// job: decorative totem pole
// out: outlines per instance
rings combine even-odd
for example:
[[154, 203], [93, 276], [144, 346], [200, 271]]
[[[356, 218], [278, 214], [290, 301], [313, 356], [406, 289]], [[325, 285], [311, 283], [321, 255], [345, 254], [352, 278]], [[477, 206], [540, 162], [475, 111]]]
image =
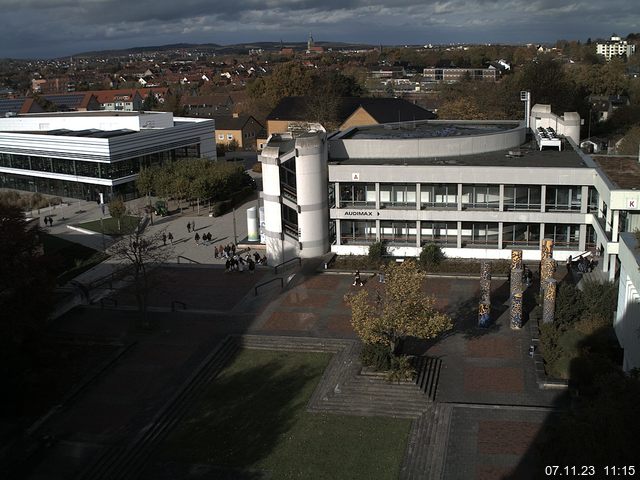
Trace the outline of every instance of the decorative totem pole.
[[512, 329], [517, 329], [522, 328], [523, 306], [522, 301], [523, 297], [523, 293], [517, 293], [512, 296], [511, 300], [510, 317], [510, 324]]
[[522, 262], [522, 258], [523, 254], [522, 250], [512, 250], [511, 253], [511, 270], [518, 269], [522, 269], [523, 267]]
[[551, 258], [547, 258], [542, 261], [541, 268], [540, 276], [541, 288], [541, 292], [544, 292], [548, 285], [549, 280], [553, 279], [555, 273], [557, 268], [557, 262]]
[[522, 250], [512, 250], [511, 255], [510, 288], [510, 297], [511, 301], [510, 310], [510, 325], [512, 329], [518, 329], [522, 327], [522, 295], [524, 291], [523, 280]]
[[488, 327], [490, 319], [490, 303], [491, 281], [491, 264], [486, 261], [481, 262], [480, 283], [480, 299], [478, 319], [478, 323], [479, 327]]
[[557, 286], [557, 281], [551, 277], [546, 283], [546, 286], [544, 291], [543, 310], [543, 315], [542, 317], [543, 323], [549, 323], [553, 322], [555, 315], [555, 306]]

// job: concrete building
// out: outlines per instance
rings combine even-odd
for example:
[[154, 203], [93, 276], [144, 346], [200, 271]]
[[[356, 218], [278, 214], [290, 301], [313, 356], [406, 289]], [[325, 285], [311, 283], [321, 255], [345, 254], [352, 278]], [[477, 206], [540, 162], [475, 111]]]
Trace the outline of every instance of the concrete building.
[[107, 199], [120, 194], [126, 199], [136, 198], [135, 181], [141, 168], [186, 157], [216, 158], [215, 140], [211, 133], [215, 131], [214, 120], [175, 118], [168, 112], [117, 112], [97, 111], [18, 115], [0, 119], [0, 187], [10, 188], [83, 199], [98, 200], [100, 192]]
[[608, 61], [610, 61], [612, 57], [622, 56], [624, 55], [628, 57], [635, 53], [636, 46], [627, 42], [627, 40], [623, 40], [618, 36], [612, 36], [609, 41], [596, 43], [596, 53], [603, 56]]
[[616, 271], [620, 232], [640, 226], [640, 189], [614, 182], [606, 173], [608, 163], [602, 159], [596, 161], [579, 150], [580, 117], [574, 111], [555, 116], [548, 105], [536, 105], [531, 109], [528, 129], [525, 121], [429, 121], [354, 127], [329, 135], [320, 130], [295, 137], [290, 134], [273, 135], [259, 158], [262, 164], [268, 261], [276, 263], [295, 256], [307, 257], [331, 251], [341, 254], [366, 254], [371, 243], [384, 240], [390, 254], [397, 256], [417, 256], [425, 244], [434, 243], [440, 245], [448, 257], [495, 259], [508, 259], [512, 248], [524, 249], [524, 261], [539, 261], [541, 242], [546, 237], [555, 241], [555, 258], [561, 260], [589, 251], [600, 256], [599, 266], [612, 279]]
[[216, 144], [228, 146], [235, 141], [239, 149], [246, 150], [255, 150], [257, 145], [256, 142], [260, 133], [264, 131], [264, 127], [252, 116], [248, 115], [239, 115], [235, 115], [215, 117], [216, 125]]
[[614, 327], [620, 344], [624, 350], [623, 369], [627, 372], [635, 368], [640, 368], [640, 337], [638, 333], [640, 329], [640, 242], [635, 234], [629, 233], [620, 234], [619, 250], [620, 268], [618, 305], [614, 323]]

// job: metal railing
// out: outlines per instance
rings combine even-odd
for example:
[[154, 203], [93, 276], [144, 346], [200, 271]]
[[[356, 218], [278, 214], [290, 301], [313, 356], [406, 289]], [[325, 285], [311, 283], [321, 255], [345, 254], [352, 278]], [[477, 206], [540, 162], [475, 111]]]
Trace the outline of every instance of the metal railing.
[[274, 273], [277, 274], [278, 272], [278, 268], [283, 266], [289, 263], [294, 261], [298, 261], [300, 267], [301, 265], [301, 258], [299, 257], [294, 257], [294, 258], [287, 260], [279, 264], [274, 267]]
[[281, 289], [284, 288], [284, 281], [282, 277], [277, 277], [262, 283], [254, 287], [254, 296], [258, 296], [258, 288], [265, 286], [275, 281], [280, 281], [281, 285]]
[[190, 263], [199, 264], [201, 263], [197, 261], [187, 257], [180, 255], [177, 258], [177, 263], [180, 264], [180, 259], [183, 259], [189, 262]]

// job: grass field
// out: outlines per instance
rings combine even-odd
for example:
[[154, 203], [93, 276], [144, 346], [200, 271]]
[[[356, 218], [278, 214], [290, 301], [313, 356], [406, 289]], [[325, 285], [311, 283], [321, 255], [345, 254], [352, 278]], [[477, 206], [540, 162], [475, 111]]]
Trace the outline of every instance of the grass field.
[[275, 479], [348, 479], [397, 478], [403, 457], [410, 425], [410, 420], [374, 417], [361, 417], [310, 413], [306, 412], [306, 405], [330, 359], [330, 354], [312, 353], [295, 353], [255, 350], [241, 350], [233, 362], [207, 388], [203, 398], [191, 411], [155, 454], [153, 463], [194, 464], [206, 464], [247, 471], [266, 471]]
[[[109, 235], [126, 235], [134, 232], [139, 222], [139, 217], [131, 216], [125, 216], [121, 218], [120, 225], [120, 231], [118, 228], [118, 221], [112, 217], [104, 218], [102, 221], [98, 220], [78, 224], [77, 226], [85, 229]], [[104, 232], [102, 232], [102, 226], [104, 226]]]

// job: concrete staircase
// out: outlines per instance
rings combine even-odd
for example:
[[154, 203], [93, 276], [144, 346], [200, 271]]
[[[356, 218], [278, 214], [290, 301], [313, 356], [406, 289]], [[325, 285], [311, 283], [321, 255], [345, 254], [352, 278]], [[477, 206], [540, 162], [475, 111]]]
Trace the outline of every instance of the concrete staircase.
[[416, 357], [416, 370], [418, 373], [416, 377], [415, 383], [428, 397], [431, 401], [435, 401], [437, 391], [437, 387], [442, 363], [441, 359], [434, 357], [424, 357]]
[[400, 480], [439, 480], [443, 478], [448, 440], [450, 421], [453, 408], [450, 404], [430, 404], [429, 410], [417, 418], [412, 424], [404, 460], [401, 469]]

